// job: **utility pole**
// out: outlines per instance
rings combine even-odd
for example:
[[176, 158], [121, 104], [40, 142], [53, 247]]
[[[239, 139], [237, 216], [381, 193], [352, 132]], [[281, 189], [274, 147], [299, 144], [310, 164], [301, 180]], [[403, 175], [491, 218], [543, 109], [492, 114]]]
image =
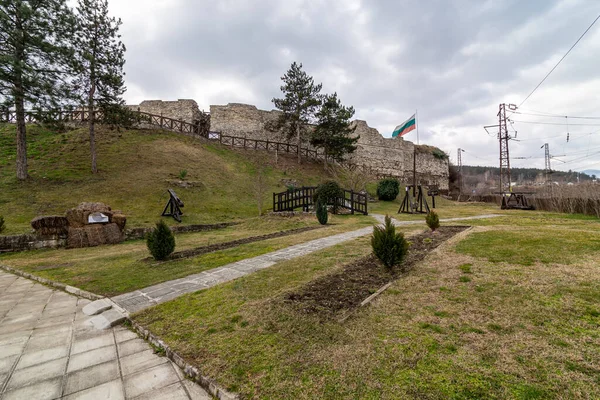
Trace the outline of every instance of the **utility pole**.
[[541, 147], [540, 148], [545, 148], [545, 180], [547, 185], [549, 182], [549, 180], [548, 176], [551, 170], [550, 158], [551, 158], [549, 150], [549, 145], [550, 144], [546, 143]]
[[[505, 187], [510, 193], [512, 190], [510, 167], [509, 150], [508, 142], [511, 138], [508, 132], [506, 111], [507, 105], [503, 103], [499, 105], [498, 120], [498, 135], [500, 150], [500, 192], [506, 192]], [[508, 105], [509, 110], [516, 110], [517, 107], [513, 104]]]
[[462, 154], [460, 153], [464, 152], [464, 150], [460, 148], [458, 148], [457, 153], [457, 162], [459, 177], [459, 200], [462, 193], [463, 181], [462, 160]]

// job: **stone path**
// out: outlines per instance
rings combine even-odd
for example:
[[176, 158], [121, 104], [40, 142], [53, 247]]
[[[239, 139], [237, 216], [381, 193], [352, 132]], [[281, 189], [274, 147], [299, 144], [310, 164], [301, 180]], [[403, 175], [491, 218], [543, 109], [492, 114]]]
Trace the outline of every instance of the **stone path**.
[[156, 355], [148, 344], [123, 326], [104, 330], [96, 330], [89, 322], [90, 317], [83, 314], [81, 309], [90, 302], [61, 291], [54, 290], [20, 277], [0, 271], [0, 400], [22, 399], [27, 400], [61, 399], [212, 399], [201, 387], [185, 379], [179, 368], [166, 358]]
[[[303, 256], [346, 241], [371, 234], [373, 230], [372, 226], [360, 229], [314, 240], [292, 246], [262, 255], [232, 263], [183, 278], [165, 282], [111, 298], [111, 300], [129, 312], [136, 312], [173, 299], [185, 294], [208, 288], [269, 267], [279, 262]], [[441, 219], [440, 222], [449, 222], [498, 217], [497, 213], [470, 217]], [[393, 220], [396, 226], [424, 224], [424, 220], [414, 221], [401, 221]], [[372, 214], [372, 216], [380, 222], [384, 221], [384, 215]]]

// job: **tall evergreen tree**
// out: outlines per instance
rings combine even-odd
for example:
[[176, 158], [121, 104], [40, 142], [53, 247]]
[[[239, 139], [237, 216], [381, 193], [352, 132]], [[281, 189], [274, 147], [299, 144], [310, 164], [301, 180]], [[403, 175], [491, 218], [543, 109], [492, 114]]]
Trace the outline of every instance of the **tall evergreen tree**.
[[54, 108], [64, 98], [68, 71], [66, 67], [70, 54], [69, 39], [72, 35], [72, 28], [74, 24], [73, 15], [65, 0], [0, 0], [0, 100], [6, 108], [15, 108], [17, 129], [16, 138], [17, 156], [16, 163], [18, 180], [24, 180], [28, 177], [25, 107], [40, 108]]
[[90, 144], [92, 172], [97, 174], [97, 156], [95, 138], [95, 118], [91, 117], [96, 109], [108, 113], [113, 111], [115, 106], [121, 106], [124, 102], [121, 96], [125, 92], [123, 67], [125, 62], [125, 45], [120, 41], [119, 28], [121, 20], [108, 16], [108, 0], [78, 0], [77, 11], [77, 32], [74, 38], [75, 55], [74, 60], [75, 78], [73, 85], [81, 97], [80, 100], [90, 113], [88, 121]]
[[356, 143], [360, 138], [351, 136], [355, 132], [356, 126], [352, 126], [350, 120], [353, 116], [355, 112], [354, 107], [347, 107], [343, 106], [336, 93], [332, 95], [325, 95], [321, 108], [316, 114], [317, 124], [311, 135], [310, 143], [317, 148], [323, 148], [325, 163], [326, 165], [328, 158], [338, 161], [343, 160], [345, 155], [352, 153], [356, 150]]
[[322, 84], [315, 84], [312, 77], [302, 70], [302, 63], [298, 64], [293, 61], [290, 68], [281, 79], [285, 83], [280, 88], [284, 95], [284, 98], [273, 98], [272, 101], [277, 108], [283, 112], [278, 121], [277, 128], [285, 131], [289, 139], [295, 136], [298, 147], [298, 163], [301, 163], [301, 154], [300, 150], [303, 139], [306, 135], [309, 129], [308, 124], [314, 121], [314, 116], [321, 102], [320, 92], [322, 88]]

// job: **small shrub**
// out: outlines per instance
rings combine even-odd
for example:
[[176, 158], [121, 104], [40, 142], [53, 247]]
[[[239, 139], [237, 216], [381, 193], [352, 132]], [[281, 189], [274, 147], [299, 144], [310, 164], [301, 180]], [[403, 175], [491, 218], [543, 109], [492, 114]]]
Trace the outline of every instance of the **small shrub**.
[[186, 177], [188, 173], [189, 172], [185, 169], [183, 169], [179, 172], [179, 176], [178, 174], [180, 180], [184, 180]]
[[386, 267], [390, 269], [394, 266], [400, 264], [404, 258], [407, 252], [409, 246], [402, 233], [396, 233], [394, 224], [393, 225], [390, 217], [386, 215], [384, 227], [375, 225], [371, 242], [373, 252], [382, 262]]
[[316, 206], [316, 215], [318, 220], [320, 224], [325, 225], [327, 224], [328, 218], [328, 214], [327, 205], [325, 201], [323, 199], [319, 198], [316, 203], [315, 208]]
[[434, 157], [435, 158], [441, 160], [449, 159], [449, 155], [443, 151], [439, 149], [435, 148], [432, 152], [432, 154]]
[[439, 217], [437, 213], [432, 210], [427, 214], [426, 218], [426, 222], [429, 228], [433, 231], [434, 231], [440, 227]]
[[0, 215], [0, 233], [4, 231], [5, 227], [5, 222], [4, 217]]
[[147, 247], [155, 260], [165, 260], [175, 249], [175, 240], [172, 232], [163, 220], [161, 220], [156, 224], [156, 228], [147, 236]]
[[380, 180], [377, 187], [377, 195], [380, 200], [387, 201], [391, 201], [395, 200], [399, 193], [400, 189], [400, 185], [398, 179], [389, 178]]
[[338, 209], [336, 199], [342, 196], [343, 192], [341, 188], [337, 182], [333, 181], [328, 181], [321, 184], [316, 188], [313, 200], [316, 204], [319, 199], [321, 199], [327, 204], [333, 205], [333, 213], [336, 214]]

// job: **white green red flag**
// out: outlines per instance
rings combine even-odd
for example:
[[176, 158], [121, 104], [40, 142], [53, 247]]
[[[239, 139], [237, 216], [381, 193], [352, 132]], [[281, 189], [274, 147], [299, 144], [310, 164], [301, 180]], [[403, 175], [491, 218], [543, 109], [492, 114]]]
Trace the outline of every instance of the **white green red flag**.
[[401, 124], [396, 127], [393, 132], [392, 137], [400, 137], [415, 129], [416, 127], [416, 114], [413, 114], [410, 118]]

